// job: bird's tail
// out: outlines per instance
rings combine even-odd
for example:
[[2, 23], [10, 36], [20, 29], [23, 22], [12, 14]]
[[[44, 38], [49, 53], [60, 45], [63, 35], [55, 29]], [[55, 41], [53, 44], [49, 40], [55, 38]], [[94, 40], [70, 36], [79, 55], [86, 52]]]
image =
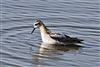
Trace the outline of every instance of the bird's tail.
[[76, 38], [72, 38], [71, 41], [77, 43], [82, 43], [83, 40], [81, 39]]

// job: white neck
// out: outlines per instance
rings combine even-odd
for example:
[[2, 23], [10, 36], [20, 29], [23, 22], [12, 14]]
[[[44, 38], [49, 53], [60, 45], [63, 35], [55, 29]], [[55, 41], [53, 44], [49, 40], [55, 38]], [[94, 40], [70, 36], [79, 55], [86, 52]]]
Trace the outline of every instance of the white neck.
[[40, 30], [42, 40], [44, 43], [49, 36], [49, 33], [47, 28], [43, 25], [42, 24], [39, 28]]

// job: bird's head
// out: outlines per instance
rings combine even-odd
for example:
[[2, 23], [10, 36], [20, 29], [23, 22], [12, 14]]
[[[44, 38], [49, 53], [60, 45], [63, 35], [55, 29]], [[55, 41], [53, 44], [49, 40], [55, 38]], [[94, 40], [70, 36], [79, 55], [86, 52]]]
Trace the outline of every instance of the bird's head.
[[34, 24], [33, 25], [33, 29], [31, 33], [33, 33], [36, 28], [38, 28], [43, 25], [43, 23], [40, 19], [36, 19]]

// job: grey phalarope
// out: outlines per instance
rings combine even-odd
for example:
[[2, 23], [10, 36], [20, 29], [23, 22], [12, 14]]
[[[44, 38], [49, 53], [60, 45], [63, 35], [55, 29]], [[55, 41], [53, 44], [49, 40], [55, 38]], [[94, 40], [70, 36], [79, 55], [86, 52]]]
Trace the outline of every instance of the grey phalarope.
[[82, 40], [83, 42], [83, 40], [76, 38], [68, 36], [64, 34], [57, 33], [53, 33], [48, 29], [47, 28], [41, 20], [37, 19], [34, 24], [34, 27], [31, 33], [33, 33], [36, 28], [39, 28], [40, 30], [42, 40], [44, 43], [53, 44], [60, 44], [73, 43], [81, 43]]

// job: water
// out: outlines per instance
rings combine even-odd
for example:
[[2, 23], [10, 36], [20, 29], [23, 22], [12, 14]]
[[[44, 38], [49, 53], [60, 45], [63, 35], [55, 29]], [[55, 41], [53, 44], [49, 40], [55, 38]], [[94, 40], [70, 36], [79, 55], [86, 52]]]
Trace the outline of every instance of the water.
[[[100, 59], [99, 55], [100, 49], [100, 42], [99, 38], [100, 34], [99, 19], [99, 12], [100, 14], [99, 7], [99, 0], [2, 0], [0, 5], [2, 6], [1, 11], [1, 20], [2, 22], [0, 24], [1, 29], [0, 32], [1, 37], [0, 44], [1, 50], [0, 55], [1, 53], [0, 63], [1, 67], [99, 67], [100, 65]], [[85, 46], [81, 48], [77, 47], [63, 47], [59, 48], [56, 46], [54, 46], [46, 44], [42, 44], [42, 43], [39, 31], [38, 29], [32, 34], [30, 34], [32, 30], [32, 26], [36, 18], [40, 18], [46, 25], [49, 28], [53, 31], [60, 32], [64, 33], [70, 36], [77, 37], [84, 40], [82, 44], [76, 44], [79, 45]], [[44, 45], [48, 48], [50, 48], [50, 50], [44, 49], [40, 47]]]

